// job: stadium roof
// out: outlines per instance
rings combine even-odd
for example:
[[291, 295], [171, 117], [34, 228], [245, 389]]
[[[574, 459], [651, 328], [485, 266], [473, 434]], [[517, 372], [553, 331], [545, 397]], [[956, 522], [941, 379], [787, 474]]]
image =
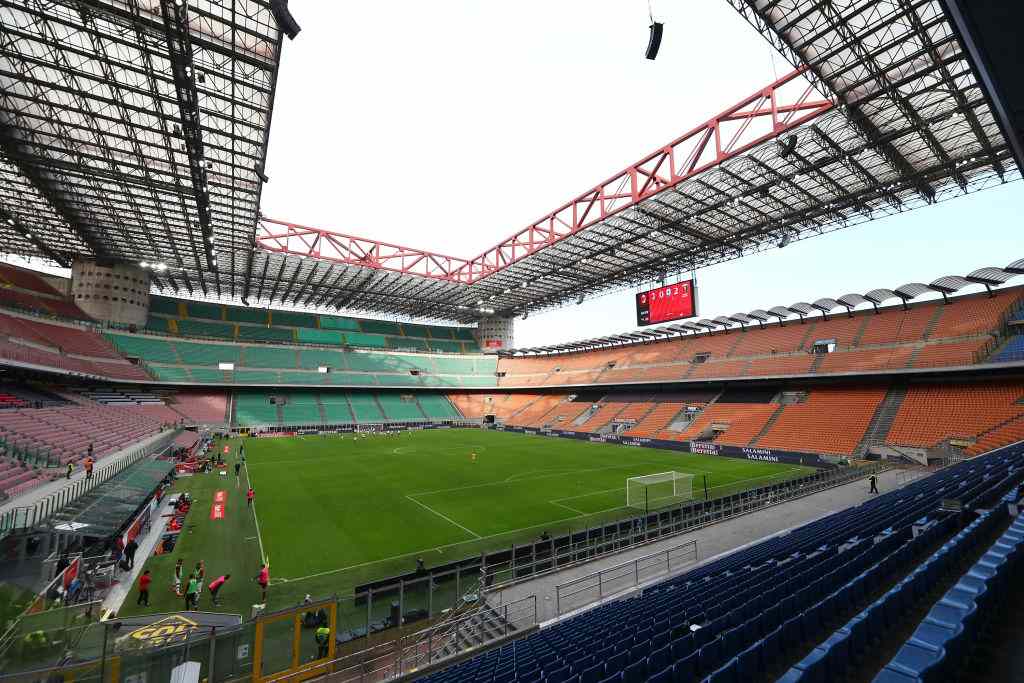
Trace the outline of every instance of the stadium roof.
[[864, 294], [851, 293], [835, 298], [820, 298], [812, 304], [799, 302], [786, 306], [774, 306], [766, 310], [758, 309], [748, 312], [689, 322], [677, 323], [595, 338], [548, 346], [500, 350], [497, 355], [516, 356], [567, 353], [635, 344], [689, 334], [707, 333], [754, 324], [760, 325], [775, 320], [781, 325], [788, 319], [796, 317], [802, 322], [805, 317], [816, 313], [826, 318], [833, 310], [842, 309], [849, 315], [857, 305], [869, 304], [877, 311], [879, 306], [893, 299], [899, 300], [904, 308], [908, 308], [908, 302], [927, 293], [940, 293], [944, 301], [948, 301], [948, 296], [970, 285], [982, 285], [990, 294], [993, 287], [999, 287], [1018, 275], [1024, 274], [1024, 258], [1002, 268], [988, 267], [975, 270], [965, 276], [950, 275], [938, 278], [930, 283], [908, 283], [892, 289], [882, 288], [874, 289]]
[[178, 291], [222, 294], [234, 284], [217, 271], [234, 270], [236, 259], [245, 261], [253, 240], [262, 185], [256, 168], [264, 163], [282, 38], [266, 0], [193, 0], [181, 2], [103, 0], [21, 1], [0, 0], [0, 249], [11, 253], [46, 257], [64, 266], [78, 256], [114, 261], [165, 263], [175, 271], [156, 277]]
[[[66, 260], [76, 255], [167, 263], [155, 283], [166, 290], [309, 307], [342, 309], [467, 322], [488, 314], [526, 314], [615, 289], [635, 286], [1018, 178], [1020, 173], [986, 92], [939, 2], [900, 0], [729, 0], [797, 69], [542, 217], [475, 258], [446, 256], [316, 228], [257, 218], [261, 183], [254, 168], [264, 159], [281, 39], [265, 1], [194, 0], [183, 7], [151, 0], [126, 6], [117, 0], [65, 0], [61, 3], [0, 1], [0, 78], [5, 89], [0, 106], [0, 250]], [[220, 257], [217, 269], [204, 247], [212, 233]]]

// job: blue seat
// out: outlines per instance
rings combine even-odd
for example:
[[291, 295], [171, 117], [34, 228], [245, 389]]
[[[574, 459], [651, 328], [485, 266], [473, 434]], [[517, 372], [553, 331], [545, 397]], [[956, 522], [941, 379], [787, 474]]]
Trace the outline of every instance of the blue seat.
[[624, 651], [616, 654], [609, 659], [605, 665], [606, 673], [610, 674], [623, 671], [629, 663], [629, 651]]
[[604, 662], [600, 662], [580, 672], [580, 683], [598, 683], [604, 678], [605, 670]]
[[673, 667], [669, 666], [658, 672], [651, 675], [648, 679], [648, 683], [673, 683], [673, 675], [674, 677]]
[[550, 670], [547, 674], [546, 679], [546, 683], [561, 683], [569, 678], [571, 674], [571, 667], [562, 665], [563, 666]]
[[659, 672], [672, 664], [674, 660], [673, 659], [671, 647], [667, 645], [652, 651], [647, 660], [648, 671], [653, 672]]
[[539, 683], [544, 680], [543, 671], [539, 668], [535, 668], [528, 672], [517, 674], [515, 681], [518, 683]]
[[694, 640], [693, 635], [688, 633], [687, 635], [673, 640], [670, 646], [673, 660], [678, 661], [688, 656], [695, 651]]
[[626, 667], [623, 673], [623, 679], [624, 683], [643, 683], [647, 676], [647, 667], [646, 658], [633, 662]]
[[764, 646], [764, 641], [759, 640], [740, 653], [737, 657], [737, 663], [736, 668], [738, 677], [742, 680], [756, 680], [766, 668], [762, 660], [762, 653]]
[[601, 680], [600, 683], [621, 683], [623, 680], [623, 672], [619, 671]]
[[701, 673], [705, 675], [709, 674], [720, 666], [723, 660], [723, 654], [722, 641], [720, 637], [716, 637], [701, 648], [699, 652], [699, 668]]
[[646, 640], [634, 646], [629, 650], [629, 663], [631, 664], [646, 659], [651, 653], [652, 649], [650, 640]]
[[692, 683], [698, 679], [698, 664], [699, 652], [694, 652], [686, 657], [676, 662], [673, 668], [673, 679], [674, 683]]
[[737, 662], [736, 658], [732, 658], [724, 665], [712, 673], [707, 679], [709, 683], [738, 683], [737, 668]]
[[575, 657], [567, 660], [572, 669], [573, 673], [580, 673], [585, 669], [593, 665], [595, 660], [592, 654], [579, 657]]

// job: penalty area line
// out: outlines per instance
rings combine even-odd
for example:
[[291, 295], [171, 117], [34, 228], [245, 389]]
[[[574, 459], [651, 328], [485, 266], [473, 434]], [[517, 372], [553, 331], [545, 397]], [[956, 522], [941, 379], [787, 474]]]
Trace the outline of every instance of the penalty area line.
[[422, 507], [428, 511], [440, 517], [451, 524], [470, 534], [477, 539], [482, 539], [480, 535], [455, 521], [425, 504], [417, 500], [408, 494], [406, 498], [411, 501]]

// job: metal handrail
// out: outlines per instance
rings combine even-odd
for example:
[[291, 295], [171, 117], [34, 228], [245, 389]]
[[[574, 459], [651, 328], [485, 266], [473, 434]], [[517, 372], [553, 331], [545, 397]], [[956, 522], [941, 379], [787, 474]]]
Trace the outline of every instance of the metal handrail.
[[[556, 614], [562, 616], [562, 600], [596, 589], [596, 596], [592, 599], [573, 606], [571, 610], [578, 609], [606, 597], [640, 585], [641, 581], [641, 570], [651, 567], [660, 568], [662, 559], [665, 567], [652, 574], [643, 574], [643, 581], [669, 573], [672, 568], [672, 555], [685, 549], [684, 564], [689, 564], [698, 561], [698, 548], [696, 540], [691, 540], [672, 547], [619, 564], [566, 582], [555, 586]], [[631, 580], [624, 585], [618, 580], [632, 576]], [[606, 594], [605, 589], [610, 586], [615, 587]], [[692, 558], [689, 558], [689, 551], [692, 551]], [[624, 569], [632, 572], [621, 573]], [[656, 564], [649, 561], [658, 560]]]

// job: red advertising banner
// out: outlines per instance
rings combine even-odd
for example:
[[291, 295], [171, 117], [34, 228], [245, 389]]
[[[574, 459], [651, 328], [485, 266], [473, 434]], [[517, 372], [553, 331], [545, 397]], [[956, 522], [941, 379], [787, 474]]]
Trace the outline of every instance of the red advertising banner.
[[500, 340], [485, 340], [484, 345], [485, 348], [502, 348], [504, 343]]
[[636, 294], [637, 326], [644, 326], [697, 316], [696, 286], [694, 280], [687, 280], [648, 291]]
[[225, 514], [226, 504], [227, 492], [219, 489], [214, 496], [214, 501], [211, 507], [210, 516], [211, 520], [223, 519]]
[[80, 566], [80, 558], [75, 558], [64, 571], [63, 576], [63, 586], [66, 591], [73, 580], [77, 577]]

